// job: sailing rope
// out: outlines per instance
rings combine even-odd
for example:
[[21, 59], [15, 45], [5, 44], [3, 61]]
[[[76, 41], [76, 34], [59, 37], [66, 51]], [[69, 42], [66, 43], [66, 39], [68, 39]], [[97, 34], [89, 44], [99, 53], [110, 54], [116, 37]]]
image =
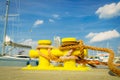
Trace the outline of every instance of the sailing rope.
[[[102, 48], [90, 46], [84, 45], [82, 40], [81, 40], [77, 42], [75, 42], [69, 43], [71, 42], [67, 43], [63, 43], [59, 48], [61, 50], [66, 50], [75, 49], [73, 50], [78, 49], [80, 50], [80, 55], [77, 57], [80, 57], [80, 62], [84, 63], [82, 64], [90, 63], [88, 61], [84, 59], [85, 55], [84, 54], [84, 49], [91, 49], [92, 50], [105, 52], [109, 53], [108, 66], [111, 71], [117, 75], [120, 76], [120, 69], [115, 66], [113, 62], [114, 58], [114, 52], [110, 49], [106, 48]], [[63, 62], [63, 60], [58, 57], [54, 56], [51, 52], [51, 48], [48, 47], [48, 55], [46, 55], [40, 52], [40, 50], [38, 50], [39, 55], [49, 60], [53, 60], [57, 62]], [[74, 58], [70, 58], [67, 60], [72, 59]]]
[[89, 49], [93, 50], [106, 52], [109, 53], [108, 66], [110, 70], [119, 76], [120, 76], [120, 69], [115, 66], [113, 62], [114, 58], [114, 54], [113, 50], [106, 48], [102, 48], [90, 46], [84, 45], [82, 40], [80, 40], [78, 45], [65, 46], [61, 46], [60, 48], [61, 50], [70, 49], [74, 49], [79, 48], [80, 50], [80, 54], [81, 52], [80, 56], [83, 60], [84, 56], [84, 49]]

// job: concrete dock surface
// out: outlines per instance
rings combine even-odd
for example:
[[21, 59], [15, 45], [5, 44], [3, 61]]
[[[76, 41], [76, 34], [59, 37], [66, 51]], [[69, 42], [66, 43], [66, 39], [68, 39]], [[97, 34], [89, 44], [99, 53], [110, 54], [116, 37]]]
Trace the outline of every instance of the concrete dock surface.
[[120, 77], [115, 76], [111, 76], [109, 73], [108, 75], [109, 69], [92, 69], [89, 71], [83, 71], [85, 72], [81, 71], [50, 71], [38, 70], [40, 71], [36, 70], [24, 70], [20, 69], [23, 67], [0, 67], [0, 80], [120, 80]]

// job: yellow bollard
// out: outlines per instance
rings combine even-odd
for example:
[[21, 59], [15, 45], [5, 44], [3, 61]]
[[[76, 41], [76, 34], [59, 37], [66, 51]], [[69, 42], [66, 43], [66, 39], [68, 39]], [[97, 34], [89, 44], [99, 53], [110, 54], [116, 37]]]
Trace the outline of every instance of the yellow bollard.
[[[39, 57], [39, 62], [38, 67], [46, 67], [50, 66], [50, 61], [44, 57], [40, 56]], [[49, 55], [46, 53], [48, 53], [47, 49], [40, 49], [40, 51], [42, 54]]]
[[36, 51], [38, 50], [33, 50], [32, 48], [29, 52], [30, 59], [31, 58], [38, 58], [39, 56], [38, 52]]
[[[51, 41], [49, 40], [40, 40], [39, 39], [38, 44], [37, 50], [30, 50], [30, 53], [29, 54], [31, 58], [38, 58], [38, 62], [39, 62], [38, 66], [34, 66], [28, 65], [28, 66], [23, 68], [23, 70], [71, 70], [86, 71], [90, 69], [90, 68], [86, 66], [82, 66], [78, 65], [77, 66], [76, 59], [78, 59], [78, 55], [80, 55], [81, 54], [79, 48], [72, 50], [74, 49], [70, 49], [68, 48], [63, 50], [59, 48], [54, 48], [51, 46], [49, 45], [51, 45]], [[70, 41], [70, 43], [73, 42], [71, 43], [77, 42], [76, 39], [77, 38], [63, 38], [62, 41], [62, 43], [68, 43], [68, 45]], [[62, 65], [60, 67], [59, 65], [55, 66], [53, 65], [55, 64], [51, 64], [50, 61], [50, 60], [57, 63], [61, 63], [62, 61]], [[84, 55], [87, 56], [87, 50], [84, 50]], [[50, 49], [52, 50], [49, 50], [50, 52], [49, 54], [48, 50], [48, 49]], [[68, 46], [68, 47], [72, 44], [66, 46]]]
[[[68, 69], [66, 68], [68, 68], [72, 69], [76, 67], [76, 60], [74, 59], [68, 59], [70, 60], [65, 60], [64, 63], [64, 68]], [[62, 41], [62, 43], [75, 42], [76, 40], [76, 38], [63, 38]], [[74, 51], [73, 52], [71, 55], [78, 55], [79, 53], [80, 52], [76, 50]], [[68, 54], [67, 53], [71, 50], [65, 50], [63, 51], [64, 55], [64, 56]]]
[[76, 63], [75, 59], [71, 59], [71, 60], [64, 61], [64, 68], [68, 69], [68, 68], [72, 69], [76, 67]]
[[[85, 66], [86, 65], [79, 67], [81, 66], [77, 65], [76, 60], [74, 57], [72, 60], [72, 58], [68, 60], [66, 60], [62, 63], [64, 63], [64, 66], [65, 70], [80, 70], [85, 71], [91, 69], [89, 67]], [[68, 43], [66, 44], [77, 42], [76, 38], [63, 38], [62, 41], [63, 44]], [[73, 51], [70, 56], [79, 56], [81, 54], [79, 48], [74, 50]], [[69, 54], [70, 49], [65, 49], [67, 50], [62, 50], [62, 51], [65, 57], [68, 53]], [[87, 51], [88, 50], [84, 49], [84, 56], [85, 56], [89, 55], [87, 53]], [[69, 45], [68, 44], [68, 46], [69, 46]]]
[[[39, 46], [38, 47], [40, 51], [40, 53], [44, 54], [44, 55], [48, 56], [48, 49], [51, 44], [51, 41], [49, 40], [39, 40], [38, 43]], [[51, 66], [50, 65], [50, 61], [44, 57], [43, 56], [39, 56], [39, 63], [38, 67], [43, 67], [43, 68]]]

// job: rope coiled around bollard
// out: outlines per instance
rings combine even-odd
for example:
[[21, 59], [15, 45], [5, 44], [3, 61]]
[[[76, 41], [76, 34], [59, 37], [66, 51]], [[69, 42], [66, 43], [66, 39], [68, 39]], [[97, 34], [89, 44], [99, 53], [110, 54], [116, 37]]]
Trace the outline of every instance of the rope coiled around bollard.
[[[113, 50], [106, 48], [102, 48], [90, 46], [84, 45], [82, 40], [80, 40], [78, 45], [73, 45], [69, 46], [71, 45], [67, 46], [60, 46], [59, 50], [60, 48], [60, 50], [71, 49], [78, 49], [79, 48], [80, 49], [80, 53], [82, 54], [79, 55], [83, 60], [84, 56], [84, 49], [89, 49], [99, 51], [105, 52], [109, 53], [108, 65], [109, 69], [117, 75], [120, 76], [120, 69], [115, 66], [113, 62], [114, 58], [114, 54]], [[64, 45], [65, 45], [65, 44], [64, 43]]]

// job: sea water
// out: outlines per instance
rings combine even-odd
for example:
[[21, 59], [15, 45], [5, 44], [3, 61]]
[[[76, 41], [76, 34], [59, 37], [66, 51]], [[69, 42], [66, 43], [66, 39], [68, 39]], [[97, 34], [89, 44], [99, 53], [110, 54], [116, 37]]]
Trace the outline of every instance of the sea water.
[[28, 60], [30, 59], [26, 60], [22, 60], [12, 59], [0, 59], [0, 66], [19, 66], [17, 67], [26, 66], [29, 64], [30, 64], [34, 66], [38, 65], [38, 61], [36, 60]]

